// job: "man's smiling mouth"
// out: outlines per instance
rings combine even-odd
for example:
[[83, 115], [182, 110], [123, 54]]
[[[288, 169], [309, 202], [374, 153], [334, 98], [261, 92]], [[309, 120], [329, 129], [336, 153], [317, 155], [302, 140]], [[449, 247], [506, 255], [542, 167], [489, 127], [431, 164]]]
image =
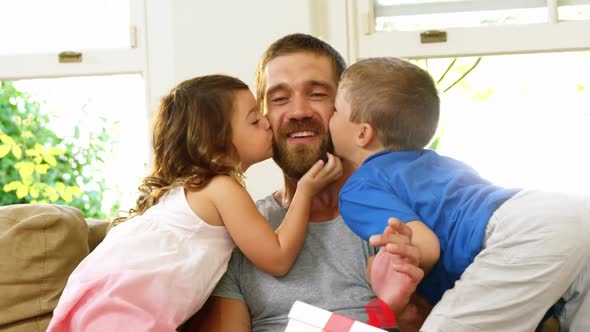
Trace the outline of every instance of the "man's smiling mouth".
[[291, 133], [287, 136], [290, 138], [301, 138], [312, 137], [317, 135], [317, 133], [313, 131], [298, 131], [296, 132]]

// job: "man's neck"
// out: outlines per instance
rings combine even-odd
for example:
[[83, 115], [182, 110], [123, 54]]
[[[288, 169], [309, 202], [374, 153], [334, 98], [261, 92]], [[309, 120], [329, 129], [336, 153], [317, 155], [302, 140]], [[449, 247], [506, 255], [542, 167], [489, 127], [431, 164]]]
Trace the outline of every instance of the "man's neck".
[[[312, 198], [310, 218], [310, 222], [324, 222], [333, 220], [340, 215], [338, 208], [338, 196], [340, 190], [348, 178], [354, 171], [354, 166], [348, 162], [342, 161], [343, 173], [341, 177], [328, 185], [319, 193]], [[285, 175], [284, 176], [284, 186], [274, 194], [275, 199], [280, 205], [286, 209], [288, 208], [295, 193], [298, 179], [291, 178]]]

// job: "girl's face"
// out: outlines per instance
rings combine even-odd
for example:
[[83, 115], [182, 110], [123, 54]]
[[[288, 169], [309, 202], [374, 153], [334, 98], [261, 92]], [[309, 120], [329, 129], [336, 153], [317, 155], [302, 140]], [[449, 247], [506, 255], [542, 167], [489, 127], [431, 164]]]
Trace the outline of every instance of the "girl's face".
[[272, 156], [272, 133], [267, 118], [260, 113], [254, 97], [249, 90], [240, 90], [235, 93], [235, 97], [233, 107], [233, 112], [231, 118], [231, 126], [233, 134], [232, 142], [238, 153], [238, 156], [242, 166], [242, 171], [246, 171], [251, 165], [269, 158]]

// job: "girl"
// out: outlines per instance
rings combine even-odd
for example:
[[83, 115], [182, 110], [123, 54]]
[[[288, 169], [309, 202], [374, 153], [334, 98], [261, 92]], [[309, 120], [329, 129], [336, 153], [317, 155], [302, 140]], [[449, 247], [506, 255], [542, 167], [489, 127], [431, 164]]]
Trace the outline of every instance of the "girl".
[[214, 75], [195, 78], [181, 83], [164, 98], [155, 119], [153, 134], [154, 166], [152, 174], [144, 179], [132, 218], [111, 230], [105, 239], [71, 274], [47, 331], [173, 331], [201, 307], [226, 269], [234, 244], [260, 269], [275, 276], [285, 275], [294, 262], [303, 243], [310, 211], [311, 198], [327, 184], [341, 176], [340, 160], [329, 154], [327, 164], [320, 160], [299, 180], [295, 197], [281, 226], [275, 232], [258, 212], [254, 203], [244, 188], [244, 173], [249, 166], [270, 157], [272, 153], [272, 136], [268, 121], [259, 111], [254, 98], [245, 83], [232, 77]]

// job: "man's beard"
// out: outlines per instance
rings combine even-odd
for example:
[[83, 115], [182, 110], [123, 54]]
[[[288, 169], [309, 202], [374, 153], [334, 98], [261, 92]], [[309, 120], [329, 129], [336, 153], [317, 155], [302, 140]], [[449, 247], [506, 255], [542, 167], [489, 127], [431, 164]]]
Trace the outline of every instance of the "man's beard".
[[[286, 175], [292, 178], [299, 179], [312, 167], [317, 160], [321, 159], [327, 162], [327, 152], [333, 153], [333, 145], [329, 133], [325, 132], [323, 126], [312, 120], [305, 120], [301, 121], [295, 121], [280, 128], [278, 135], [273, 139], [273, 159]], [[290, 148], [287, 143], [288, 133], [296, 131], [315, 131], [320, 140], [307, 144], [292, 144]]]

